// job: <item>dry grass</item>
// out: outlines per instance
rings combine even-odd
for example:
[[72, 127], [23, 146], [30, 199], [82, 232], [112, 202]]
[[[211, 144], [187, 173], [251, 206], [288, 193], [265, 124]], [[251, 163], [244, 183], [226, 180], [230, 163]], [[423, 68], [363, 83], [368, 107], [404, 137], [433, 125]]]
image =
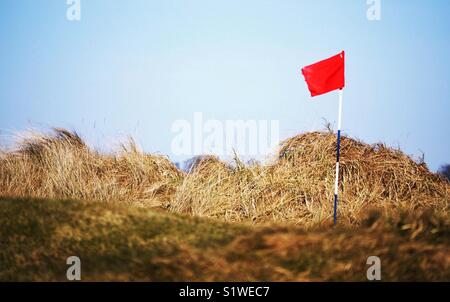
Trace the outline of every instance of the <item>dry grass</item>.
[[[166, 157], [141, 153], [132, 140], [114, 154], [102, 154], [88, 147], [76, 133], [55, 128], [51, 134], [32, 133], [19, 139], [15, 149], [0, 151], [0, 224], [0, 239], [3, 244], [0, 255], [0, 281], [33, 280], [46, 281], [65, 280], [67, 255], [78, 255], [83, 261], [83, 280], [214, 281], [289, 281], [319, 280], [366, 281], [366, 260], [369, 255], [378, 255], [383, 262], [382, 277], [384, 281], [449, 281], [449, 199], [450, 186], [448, 181], [428, 171], [425, 164], [416, 162], [401, 152], [381, 145], [369, 145], [344, 137], [342, 143], [342, 173], [338, 228], [327, 227], [331, 222], [335, 156], [335, 137], [330, 133], [306, 133], [283, 142], [277, 161], [267, 165], [245, 165], [236, 158], [233, 164], [224, 163], [211, 155], [195, 161], [189, 173], [180, 172]], [[164, 206], [168, 211], [133, 207], [129, 204], [149, 207]], [[41, 200], [14, 198], [30, 197], [45, 197]], [[216, 220], [200, 219], [192, 216], [212, 217]]]
[[[307, 227], [331, 223], [335, 154], [335, 137], [332, 133], [313, 132], [294, 137], [282, 143], [279, 157], [275, 163], [267, 165], [245, 165], [237, 159], [232, 167], [211, 156], [194, 163], [191, 173], [186, 174], [180, 171], [164, 157], [141, 153], [132, 141], [115, 154], [101, 154], [89, 148], [77, 134], [63, 129], [55, 129], [53, 134], [34, 133], [19, 140], [14, 150], [2, 152], [0, 158], [0, 195], [18, 197], [70, 198], [86, 200], [115, 201], [151, 206], [162, 205], [174, 212], [197, 216], [210, 217], [232, 222], [267, 223], [271, 222], [300, 224]], [[343, 136], [342, 142], [340, 202], [338, 215], [341, 224], [360, 225], [363, 210], [369, 205], [385, 212], [404, 210], [411, 212], [420, 209], [432, 209], [433, 213], [448, 219], [450, 184], [442, 178], [428, 171], [425, 164], [416, 162], [401, 152], [380, 144], [368, 145]]]
[[[246, 166], [238, 161], [234, 170], [217, 160], [209, 159], [205, 164], [199, 163], [198, 168], [186, 176], [170, 205], [172, 211], [192, 214], [198, 216], [216, 217], [229, 221], [276, 222], [287, 222], [309, 226], [330, 222], [332, 213], [332, 202], [334, 185], [336, 137], [331, 133], [313, 132], [294, 137], [282, 143], [278, 160], [274, 164], [265, 166], [257, 165]], [[400, 151], [388, 148], [382, 144], [368, 145], [343, 136], [341, 144], [341, 179], [339, 213], [340, 224], [360, 224], [363, 209], [369, 205], [386, 211], [399, 210], [411, 210], [432, 208], [435, 213], [446, 216], [448, 212], [450, 186], [445, 180], [429, 171], [424, 163], [417, 163]]]
[[0, 236], [2, 244], [0, 251], [0, 281], [66, 281], [67, 257], [74, 254], [81, 258], [82, 266], [82, 281], [352, 281], [366, 281], [367, 259], [370, 255], [378, 255], [382, 262], [382, 281], [450, 281], [449, 223], [427, 212], [403, 213], [387, 216], [372, 210], [359, 227], [319, 227], [306, 231], [300, 226], [252, 226], [235, 223], [231, 224], [124, 205], [117, 203], [106, 203], [70, 200], [36, 200], [0, 198]]
[[76, 133], [61, 129], [54, 129], [53, 134], [30, 133], [18, 141], [15, 149], [9, 152], [3, 151], [0, 158], [0, 195], [7, 196], [27, 196], [51, 198], [69, 198], [86, 200], [115, 201], [131, 202], [141, 204], [152, 204], [156, 201], [167, 200], [174, 192], [182, 177], [182, 173], [165, 157], [140, 153], [132, 140], [127, 144], [122, 145], [122, 149], [116, 154], [108, 155], [102, 154], [90, 149]]

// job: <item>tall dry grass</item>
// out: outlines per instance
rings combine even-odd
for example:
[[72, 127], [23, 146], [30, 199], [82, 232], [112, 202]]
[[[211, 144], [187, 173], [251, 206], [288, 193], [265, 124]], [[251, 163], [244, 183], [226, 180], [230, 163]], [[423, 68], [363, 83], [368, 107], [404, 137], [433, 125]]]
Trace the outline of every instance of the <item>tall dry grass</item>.
[[[314, 132], [296, 136], [282, 143], [279, 155], [275, 163], [264, 165], [256, 164], [246, 165], [236, 159], [233, 167], [211, 156], [205, 157], [194, 163], [191, 171], [187, 174], [179, 170], [165, 157], [141, 153], [132, 141], [122, 146], [121, 150], [113, 154], [102, 154], [88, 147], [76, 133], [61, 129], [54, 129], [52, 134], [34, 133], [19, 140], [15, 149], [0, 152], [0, 196], [25, 196], [125, 202], [149, 206], [162, 205], [170, 211], [197, 216], [212, 217], [228, 221], [243, 221], [256, 223], [271, 222], [284, 222], [311, 226], [329, 222], [332, 214], [332, 205], [335, 157], [335, 136], [330, 133]], [[401, 152], [380, 144], [369, 145], [343, 136], [342, 142], [340, 202], [338, 214], [341, 224], [358, 224], [364, 216], [362, 212], [368, 207], [376, 207], [384, 211], [429, 209], [448, 220], [448, 211], [450, 187], [449, 183], [427, 169], [425, 164], [416, 162]]]
[[[282, 143], [278, 159], [274, 164], [245, 166], [238, 161], [235, 168], [228, 167], [217, 159], [209, 158], [204, 162], [199, 162], [190, 174], [186, 176], [171, 202], [170, 207], [172, 211], [192, 214], [198, 216], [216, 217], [229, 221], [275, 222], [287, 222], [309, 226], [328, 222], [332, 219], [335, 170], [336, 137], [331, 133], [313, 132], [291, 138]], [[378, 208], [384, 211], [400, 210], [413, 211], [419, 209], [432, 209], [436, 214], [448, 216], [450, 186], [445, 180], [429, 171], [424, 163], [417, 163], [400, 151], [389, 148], [381, 144], [368, 145], [343, 136], [341, 144], [341, 169], [339, 210], [338, 212], [340, 223], [349, 224], [358, 224], [363, 216], [363, 212], [367, 207]]]
[[142, 204], [153, 204], [162, 200], [168, 200], [173, 194], [182, 178], [183, 173], [176, 168], [166, 157], [141, 153], [131, 139], [128, 144], [123, 144], [121, 150], [111, 155], [101, 154], [89, 148], [77, 134], [63, 129], [54, 129], [52, 134], [30, 133], [19, 140], [15, 149], [9, 152], [3, 151], [0, 157], [0, 194], [6, 196], [27, 196], [51, 198], [68, 198], [88, 200], [132, 202]]

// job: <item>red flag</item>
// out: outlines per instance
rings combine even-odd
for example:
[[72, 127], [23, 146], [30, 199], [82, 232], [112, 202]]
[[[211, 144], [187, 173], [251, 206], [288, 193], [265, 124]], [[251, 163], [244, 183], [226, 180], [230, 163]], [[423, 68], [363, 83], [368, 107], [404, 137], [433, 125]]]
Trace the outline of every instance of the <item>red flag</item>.
[[343, 50], [341, 53], [332, 57], [308, 66], [302, 68], [302, 73], [308, 86], [310, 92], [312, 97], [319, 95], [324, 94], [331, 91], [344, 88], [345, 84], [344, 67], [345, 56], [345, 52]]

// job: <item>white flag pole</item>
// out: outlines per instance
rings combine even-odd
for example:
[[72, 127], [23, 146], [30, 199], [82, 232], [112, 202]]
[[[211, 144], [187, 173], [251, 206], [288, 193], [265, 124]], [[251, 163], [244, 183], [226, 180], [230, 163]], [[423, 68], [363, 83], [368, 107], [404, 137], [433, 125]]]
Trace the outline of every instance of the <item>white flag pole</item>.
[[337, 138], [336, 159], [336, 175], [335, 182], [334, 203], [334, 208], [333, 217], [334, 225], [336, 225], [337, 221], [337, 206], [338, 202], [339, 180], [339, 169], [340, 151], [340, 147], [341, 125], [342, 111], [343, 95], [343, 91], [341, 88], [339, 91], [339, 101], [338, 122]]

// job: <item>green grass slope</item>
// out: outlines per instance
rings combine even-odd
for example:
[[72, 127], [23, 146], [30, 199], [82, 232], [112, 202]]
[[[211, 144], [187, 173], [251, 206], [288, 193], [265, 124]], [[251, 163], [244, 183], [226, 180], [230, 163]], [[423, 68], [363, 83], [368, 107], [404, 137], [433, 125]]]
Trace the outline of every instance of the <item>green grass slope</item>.
[[0, 281], [66, 281], [67, 257], [75, 255], [81, 258], [82, 280], [157, 281], [242, 281], [353, 280], [366, 281], [367, 257], [373, 255], [381, 257], [382, 280], [433, 280], [450, 281], [449, 230], [447, 220], [423, 212], [413, 217], [400, 214], [394, 217], [382, 218], [380, 213], [372, 212], [360, 228], [327, 228], [308, 230], [290, 226], [257, 226], [233, 224], [172, 214], [161, 211], [116, 204], [73, 201], [21, 199], [0, 198]]

